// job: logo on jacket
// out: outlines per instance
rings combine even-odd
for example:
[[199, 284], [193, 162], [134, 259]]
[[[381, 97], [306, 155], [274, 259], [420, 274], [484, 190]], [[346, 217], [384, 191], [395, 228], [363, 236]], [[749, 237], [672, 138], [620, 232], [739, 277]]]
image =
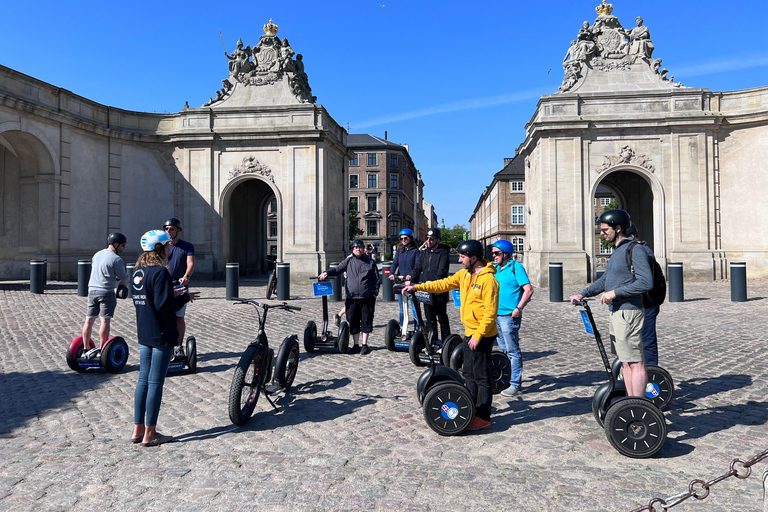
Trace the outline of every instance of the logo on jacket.
[[140, 268], [135, 271], [132, 278], [133, 286], [134, 290], [141, 291], [143, 288], [144, 271]]

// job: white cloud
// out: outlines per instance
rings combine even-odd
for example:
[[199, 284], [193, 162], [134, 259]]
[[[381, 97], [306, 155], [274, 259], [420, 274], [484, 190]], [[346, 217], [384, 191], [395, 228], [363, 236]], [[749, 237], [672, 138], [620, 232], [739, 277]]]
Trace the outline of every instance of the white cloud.
[[675, 75], [682, 78], [707, 75], [726, 72], [753, 68], [755, 67], [768, 66], [768, 56], [761, 56], [753, 55], [749, 56], [723, 60], [713, 61], [701, 64], [680, 68], [675, 70]]

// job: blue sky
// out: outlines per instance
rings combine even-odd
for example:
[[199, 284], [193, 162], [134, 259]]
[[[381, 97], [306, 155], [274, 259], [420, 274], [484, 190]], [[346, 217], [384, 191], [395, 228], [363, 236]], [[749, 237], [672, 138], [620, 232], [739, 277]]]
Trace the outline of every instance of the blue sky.
[[[219, 30], [230, 53], [241, 36], [245, 44], [256, 45], [263, 26], [271, 17], [297, 53], [302, 53], [313, 92], [337, 122], [353, 133], [371, 133], [407, 145], [425, 181], [425, 195], [448, 225], [466, 224], [481, 192], [525, 137], [524, 125], [534, 113], [539, 96], [556, 92], [563, 78], [562, 59], [584, 20], [594, 22], [597, 0], [563, 0], [535, 2], [504, 1], [338, 0], [331, 2], [286, 1], [280, 2], [105, 2], [5, 2], [0, 42], [0, 63], [103, 104], [137, 111], [178, 112], [186, 102], [199, 107], [212, 96], [228, 73]], [[639, 14], [650, 29], [656, 56], [682, 84], [718, 91], [768, 86], [768, 45], [764, 35], [768, 26], [768, 2], [761, 0], [718, 2], [707, 0], [616, 0], [613, 14], [629, 29]]]

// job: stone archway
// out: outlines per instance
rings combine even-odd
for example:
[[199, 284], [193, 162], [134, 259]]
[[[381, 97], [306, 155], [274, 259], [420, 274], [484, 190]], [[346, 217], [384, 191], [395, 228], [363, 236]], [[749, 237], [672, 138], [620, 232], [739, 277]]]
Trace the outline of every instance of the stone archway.
[[279, 201], [275, 191], [263, 180], [256, 178], [242, 180], [232, 187], [228, 194], [225, 229], [228, 236], [228, 255], [227, 262], [238, 262], [240, 266], [240, 274], [244, 276], [262, 274], [270, 270], [270, 262], [277, 258], [281, 251]]

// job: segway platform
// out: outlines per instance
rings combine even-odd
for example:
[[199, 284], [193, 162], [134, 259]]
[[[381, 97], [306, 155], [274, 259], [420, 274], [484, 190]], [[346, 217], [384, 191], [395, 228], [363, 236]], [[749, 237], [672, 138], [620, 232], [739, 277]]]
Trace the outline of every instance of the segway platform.
[[66, 355], [66, 360], [69, 367], [76, 372], [83, 372], [90, 368], [104, 368], [111, 373], [116, 373], [121, 371], [127, 362], [129, 353], [128, 345], [123, 338], [118, 336], [109, 338], [103, 349], [96, 349], [93, 340], [89, 340], [89, 349], [84, 355], [83, 350], [83, 337], [79, 336], [72, 341]]

